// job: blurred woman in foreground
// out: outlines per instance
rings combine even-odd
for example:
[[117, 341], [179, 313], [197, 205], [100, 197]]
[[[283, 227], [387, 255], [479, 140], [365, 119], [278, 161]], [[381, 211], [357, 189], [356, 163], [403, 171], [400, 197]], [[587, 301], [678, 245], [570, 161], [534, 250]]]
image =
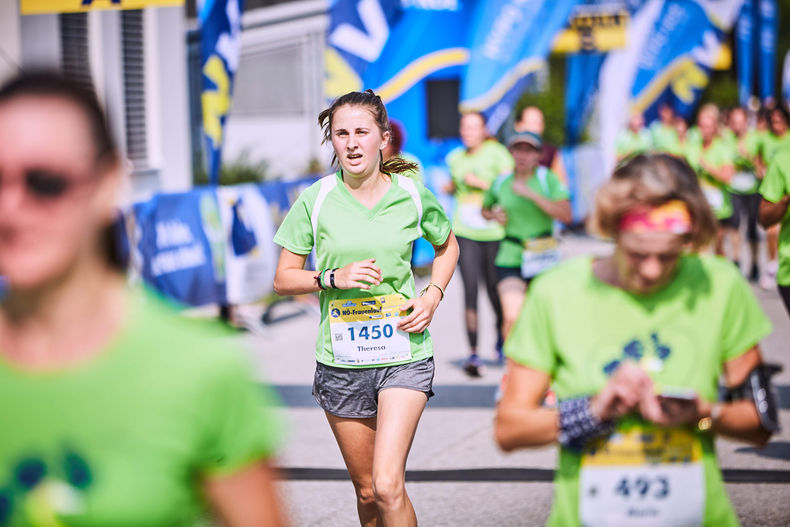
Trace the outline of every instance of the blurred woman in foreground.
[[8, 286], [0, 307], [0, 399], [5, 401], [0, 407], [0, 525], [194, 525], [205, 513], [206, 500], [228, 526], [281, 525], [270, 470], [265, 461], [272, 455], [279, 433], [271, 408], [264, 409], [260, 389], [253, 384], [241, 356], [227, 346], [220, 331], [182, 318], [150, 294], [128, 289], [110, 232], [117, 210], [116, 199], [121, 179], [121, 160], [94, 93], [56, 75], [39, 72], [14, 79], [0, 89], [0, 272]]
[[[716, 461], [713, 440], [716, 433], [762, 445], [777, 428], [776, 405], [757, 345], [772, 329], [749, 287], [733, 265], [722, 259], [695, 253], [715, 236], [716, 224], [691, 168], [683, 161], [665, 154], [640, 155], [621, 166], [598, 192], [592, 227], [615, 240], [615, 253], [605, 258], [584, 257], [566, 262], [537, 278], [506, 344], [508, 377], [496, 417], [496, 441], [505, 450], [560, 442], [561, 446], [555, 480], [555, 497], [549, 525], [737, 525], [737, 518], [728, 500]], [[540, 407], [550, 383], [558, 398], [557, 408]], [[722, 373], [727, 390], [718, 402], [717, 386]]]

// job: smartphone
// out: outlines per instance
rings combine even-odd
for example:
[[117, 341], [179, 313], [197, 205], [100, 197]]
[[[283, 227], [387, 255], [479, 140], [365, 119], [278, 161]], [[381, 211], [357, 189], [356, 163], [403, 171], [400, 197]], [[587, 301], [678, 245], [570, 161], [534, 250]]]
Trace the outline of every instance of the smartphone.
[[685, 389], [664, 388], [658, 395], [659, 401], [665, 411], [670, 411], [670, 409], [679, 409], [688, 406], [695, 406], [697, 397], [693, 390]]

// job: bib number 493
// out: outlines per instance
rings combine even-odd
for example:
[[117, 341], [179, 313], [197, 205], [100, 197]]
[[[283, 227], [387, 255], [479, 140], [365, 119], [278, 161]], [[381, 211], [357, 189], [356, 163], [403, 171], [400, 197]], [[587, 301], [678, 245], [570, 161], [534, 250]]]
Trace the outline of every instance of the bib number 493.
[[666, 476], [660, 475], [655, 476], [643, 475], [639, 475], [634, 478], [626, 477], [621, 478], [614, 490], [615, 494], [625, 499], [643, 499], [650, 498], [659, 500], [668, 498], [670, 494], [670, 485], [669, 480]]

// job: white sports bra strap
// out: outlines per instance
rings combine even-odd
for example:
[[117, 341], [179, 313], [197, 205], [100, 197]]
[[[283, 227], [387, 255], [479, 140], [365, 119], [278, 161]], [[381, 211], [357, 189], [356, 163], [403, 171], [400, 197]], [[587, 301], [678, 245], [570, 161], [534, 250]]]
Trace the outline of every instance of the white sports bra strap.
[[311, 222], [313, 233], [313, 241], [314, 247], [317, 243], [317, 229], [319, 212], [326, 197], [335, 187], [337, 183], [337, 176], [333, 173], [320, 179], [320, 188], [311, 212]]
[[398, 175], [397, 179], [399, 186], [409, 193], [416, 207], [418, 219], [417, 225], [419, 236], [422, 237], [423, 233], [421, 228], [421, 224], [423, 212], [421, 200], [418, 190], [413, 180], [403, 175]]

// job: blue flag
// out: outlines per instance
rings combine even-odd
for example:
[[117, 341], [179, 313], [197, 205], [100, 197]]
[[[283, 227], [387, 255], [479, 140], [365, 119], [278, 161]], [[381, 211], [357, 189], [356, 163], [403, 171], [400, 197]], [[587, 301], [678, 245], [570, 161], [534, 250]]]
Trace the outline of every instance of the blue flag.
[[576, 53], [569, 55], [566, 61], [565, 121], [566, 140], [568, 144], [573, 145], [580, 141], [591, 107], [591, 103], [597, 90], [600, 70], [607, 53], [593, 52], [587, 53]]
[[687, 118], [691, 115], [701, 92], [707, 86], [711, 70], [719, 54], [722, 40], [729, 29], [741, 5], [741, 0], [711, 0], [694, 2], [686, 0], [667, 0], [641, 53], [639, 65], [632, 89], [633, 108], [644, 113], [647, 121], [656, 118], [658, 103], [665, 101], [672, 105], [677, 113]]
[[470, 62], [462, 80], [461, 95], [461, 106], [465, 111], [481, 111], [486, 117], [489, 131], [495, 132], [508, 117], [526, 84], [528, 76], [542, 66], [550, 50], [552, 42], [557, 32], [564, 27], [573, 8], [580, 0], [498, 0], [478, 2], [477, 11], [472, 20], [470, 47]]
[[207, 160], [209, 180], [212, 184], [217, 184], [219, 179], [224, 126], [230, 107], [233, 79], [239, 61], [241, 22], [244, 0], [204, 0], [198, 4], [198, 17], [201, 39], [201, 65], [203, 89], [201, 97], [203, 116], [203, 127], [207, 150]]
[[741, 106], [746, 106], [750, 97], [754, 91], [753, 81], [754, 75], [754, 44], [753, 40], [754, 28], [754, 20], [755, 16], [753, 0], [744, 0], [737, 22], [735, 35], [736, 57], [736, 68], [739, 91], [739, 102]]
[[776, 0], [758, 0], [759, 24], [759, 96], [762, 101], [775, 100], [777, 29], [778, 21]]

